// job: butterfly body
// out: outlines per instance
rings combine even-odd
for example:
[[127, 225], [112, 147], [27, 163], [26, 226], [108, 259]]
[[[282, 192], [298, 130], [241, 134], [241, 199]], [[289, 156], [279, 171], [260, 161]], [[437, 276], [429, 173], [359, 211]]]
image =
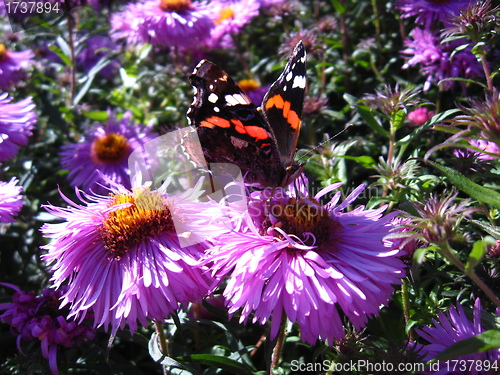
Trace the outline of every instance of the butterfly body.
[[301, 125], [301, 117], [305, 88], [305, 49], [300, 41], [295, 48], [283, 72], [265, 95], [261, 107], [257, 108], [228, 74], [216, 65], [206, 60], [199, 63], [190, 77], [191, 82], [195, 89], [195, 98], [188, 112], [188, 119], [191, 125], [196, 127], [196, 131], [202, 147], [204, 157], [207, 163], [230, 163], [239, 167], [246, 183], [260, 188], [286, 186], [302, 171], [303, 165], [294, 161], [294, 157]]

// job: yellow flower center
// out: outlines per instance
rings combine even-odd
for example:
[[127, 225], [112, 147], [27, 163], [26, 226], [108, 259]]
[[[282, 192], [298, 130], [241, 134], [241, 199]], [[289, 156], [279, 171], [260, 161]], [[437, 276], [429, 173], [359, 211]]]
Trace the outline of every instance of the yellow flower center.
[[93, 143], [91, 149], [91, 158], [95, 164], [113, 164], [118, 163], [124, 160], [128, 157], [130, 146], [128, 140], [123, 135], [116, 133], [107, 133], [105, 136], [96, 138]]
[[171, 214], [165, 198], [159, 192], [146, 189], [138, 190], [133, 193], [125, 194], [114, 194], [109, 207], [115, 206], [120, 204], [131, 203], [129, 207], [118, 209], [110, 213], [104, 221], [101, 234], [104, 246], [109, 252], [112, 259], [120, 260], [134, 246], [147, 241], [147, 239], [155, 235], [167, 232], [172, 232], [174, 228]]
[[188, 10], [192, 10], [193, 8], [190, 0], [160, 0], [160, 6], [159, 4], [160, 9], [166, 12], [169, 12], [182, 13]]
[[246, 79], [238, 81], [238, 84], [242, 90], [246, 92], [255, 90], [259, 88], [260, 88], [260, 86], [258, 82], [253, 79]]
[[270, 212], [279, 222], [274, 226], [281, 228], [286, 234], [293, 234], [304, 240], [304, 233], [312, 233], [315, 237], [315, 241], [314, 245], [319, 246], [328, 242], [331, 237], [333, 232], [340, 229], [341, 224], [329, 216], [328, 211], [318, 204], [312, 205], [302, 200], [291, 199], [289, 204], [283, 205], [272, 205]]
[[7, 51], [5, 45], [0, 43], [0, 61], [2, 61], [6, 59], [7, 57]]
[[215, 22], [215, 24], [219, 25], [220, 24], [225, 20], [228, 19], [233, 18], [235, 14], [233, 9], [228, 5], [222, 9], [219, 15], [219, 17]]

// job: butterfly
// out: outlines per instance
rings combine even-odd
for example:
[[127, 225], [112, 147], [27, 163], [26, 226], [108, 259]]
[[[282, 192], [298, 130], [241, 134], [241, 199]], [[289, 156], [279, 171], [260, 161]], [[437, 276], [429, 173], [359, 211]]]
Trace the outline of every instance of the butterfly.
[[[189, 124], [195, 128], [207, 163], [228, 163], [236, 165], [241, 171], [246, 184], [260, 188], [271, 188], [287, 186], [302, 172], [304, 165], [294, 160], [301, 124], [301, 120], [306, 84], [306, 52], [301, 40], [295, 47], [284, 70], [266, 94], [260, 107], [255, 106], [244, 92], [226, 72], [210, 61], [203, 60], [198, 64], [189, 78], [195, 90], [194, 99], [187, 113]], [[189, 142], [186, 148], [189, 155]]]

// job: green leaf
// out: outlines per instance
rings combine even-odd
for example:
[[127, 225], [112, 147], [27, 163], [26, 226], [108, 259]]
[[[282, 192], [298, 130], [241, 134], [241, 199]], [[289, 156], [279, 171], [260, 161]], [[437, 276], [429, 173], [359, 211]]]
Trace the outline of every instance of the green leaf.
[[492, 225], [483, 221], [475, 220], [471, 220], [469, 221], [477, 225], [486, 232], [492, 236], [497, 240], [500, 240], [500, 228]]
[[488, 236], [482, 240], [479, 240], [474, 243], [472, 250], [469, 255], [467, 261], [465, 265], [465, 274], [469, 275], [473, 270], [475, 266], [479, 264], [484, 256], [487, 250], [487, 245], [495, 245], [496, 241], [491, 237]]
[[443, 351], [432, 360], [434, 361], [443, 361], [467, 355], [486, 351], [498, 348], [500, 348], [500, 330], [490, 330], [481, 333], [471, 338], [457, 342]]
[[405, 144], [410, 142], [419, 136], [421, 132], [444, 121], [448, 117], [461, 111], [457, 109], [451, 109], [446, 111], [439, 113], [435, 115], [425, 123], [414, 131], [403, 138], [396, 142], [396, 146], [399, 147]]
[[108, 112], [106, 111], [87, 111], [83, 110], [82, 113], [85, 116], [93, 120], [103, 122], [101, 121], [106, 121], [108, 118]]
[[457, 81], [467, 83], [472, 83], [476, 84], [480, 86], [484, 89], [487, 89], [487, 86], [484, 84], [480, 82], [470, 79], [461, 78], [457, 77], [452, 77], [454, 78], [446, 78], [439, 81], [438, 84], [439, 86], [441, 83], [448, 82], [453, 82]]
[[[382, 135], [389, 138], [389, 132], [382, 127], [382, 126], [372, 113], [372, 111], [369, 106], [358, 104], [353, 104], [356, 110], [363, 119], [373, 130]], [[347, 101], [346, 95], [343, 96]]]
[[364, 156], [353, 156], [341, 155], [337, 155], [337, 157], [355, 161], [359, 163], [361, 165], [366, 168], [373, 168], [374, 165], [376, 165], [376, 161], [371, 157], [366, 155]]
[[342, 14], [344, 14], [346, 11], [345, 7], [337, 0], [332, 0], [332, 4], [335, 9], [337, 13]]
[[475, 183], [468, 179], [460, 173], [450, 168], [434, 162], [428, 161], [429, 164], [442, 172], [450, 181], [453, 184], [460, 190], [466, 193], [473, 198], [481, 202], [485, 203], [494, 207], [500, 210], [500, 194], [494, 190], [484, 187]]
[[406, 119], [406, 115], [404, 111], [403, 110], [399, 110], [399, 111], [395, 113], [392, 120], [392, 124], [391, 124], [394, 129], [394, 130], [398, 130], [404, 123]]
[[223, 369], [231, 373], [235, 374], [252, 375], [253, 371], [243, 364], [235, 360], [229, 358], [225, 356], [220, 356], [209, 354], [191, 354], [193, 355], [179, 357], [180, 360], [185, 361], [192, 361], [197, 362], [202, 364], [219, 368]]

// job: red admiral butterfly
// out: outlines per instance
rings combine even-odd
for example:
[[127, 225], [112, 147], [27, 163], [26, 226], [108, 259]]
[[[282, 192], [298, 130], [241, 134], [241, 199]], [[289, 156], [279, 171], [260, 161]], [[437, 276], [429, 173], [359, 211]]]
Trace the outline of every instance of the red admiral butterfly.
[[261, 188], [286, 186], [302, 172], [303, 165], [293, 160], [295, 154], [301, 123], [301, 119], [306, 81], [306, 56], [304, 44], [300, 41], [295, 47], [283, 72], [270, 88], [263, 100], [261, 107], [257, 108], [227, 73], [211, 62], [203, 59], [197, 66], [189, 79], [195, 89], [195, 97], [187, 114], [190, 125], [195, 126], [201, 144], [206, 163], [231, 163], [239, 167], [247, 184]]

